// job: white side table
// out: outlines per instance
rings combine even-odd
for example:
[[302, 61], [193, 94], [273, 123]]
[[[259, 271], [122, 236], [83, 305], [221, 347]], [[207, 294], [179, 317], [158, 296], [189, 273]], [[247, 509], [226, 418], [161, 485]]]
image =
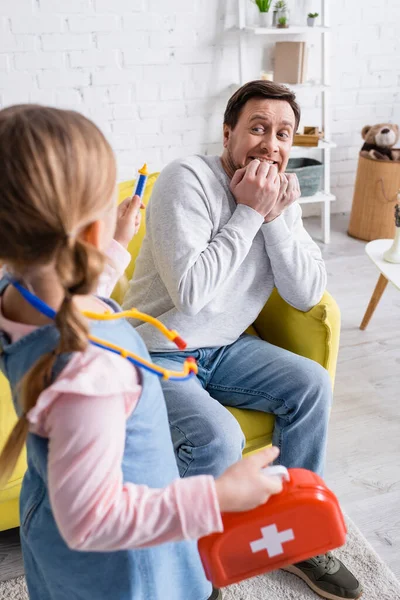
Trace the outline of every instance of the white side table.
[[379, 278], [369, 303], [361, 324], [359, 329], [364, 330], [367, 326], [382, 295], [386, 287], [388, 282], [390, 282], [400, 290], [400, 264], [395, 264], [387, 262], [383, 259], [383, 253], [390, 247], [394, 240], [384, 239], [378, 239], [368, 243], [365, 248], [365, 252], [376, 266], [380, 272]]

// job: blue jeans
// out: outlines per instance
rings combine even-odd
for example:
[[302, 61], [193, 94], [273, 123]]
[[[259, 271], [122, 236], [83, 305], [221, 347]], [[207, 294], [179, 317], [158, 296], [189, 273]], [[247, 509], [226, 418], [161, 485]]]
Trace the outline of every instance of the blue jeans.
[[187, 356], [194, 356], [198, 362], [199, 371], [197, 376], [185, 382], [162, 380], [162, 386], [166, 401], [171, 433], [181, 477], [202, 474], [218, 476], [230, 465], [240, 459], [245, 442], [243, 434], [238, 423], [225, 406], [255, 410], [274, 414], [276, 419], [272, 442], [281, 450], [276, 463], [289, 467], [302, 467], [323, 475], [326, 449], [327, 431], [332, 395], [331, 381], [328, 372], [317, 363], [270, 344], [256, 337], [244, 334], [234, 344], [219, 348], [205, 348], [188, 352], [152, 353], [152, 358], [155, 363], [171, 369], [179, 369], [179, 365]]

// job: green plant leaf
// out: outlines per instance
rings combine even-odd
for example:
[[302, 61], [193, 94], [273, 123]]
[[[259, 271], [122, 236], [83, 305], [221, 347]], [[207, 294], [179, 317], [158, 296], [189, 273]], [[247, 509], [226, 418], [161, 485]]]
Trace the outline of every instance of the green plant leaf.
[[260, 12], [264, 13], [269, 12], [270, 8], [271, 8], [272, 2], [274, 0], [253, 0], [254, 2], [257, 6]]

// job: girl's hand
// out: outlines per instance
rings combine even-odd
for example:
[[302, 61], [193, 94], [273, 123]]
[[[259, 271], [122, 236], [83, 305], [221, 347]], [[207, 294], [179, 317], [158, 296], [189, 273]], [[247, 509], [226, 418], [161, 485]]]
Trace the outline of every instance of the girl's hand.
[[281, 478], [276, 476], [267, 476], [262, 473], [261, 469], [269, 465], [278, 456], [279, 452], [278, 448], [272, 447], [263, 450], [249, 457], [244, 458], [227, 469], [216, 481], [216, 488], [221, 512], [236, 512], [250, 510], [266, 502], [271, 495], [281, 493], [283, 485]]
[[116, 228], [114, 236], [114, 239], [126, 249], [129, 243], [139, 229], [141, 221], [141, 216], [140, 209], [146, 208], [145, 207], [138, 195], [132, 198], [128, 197], [118, 206], [117, 213], [117, 219]]

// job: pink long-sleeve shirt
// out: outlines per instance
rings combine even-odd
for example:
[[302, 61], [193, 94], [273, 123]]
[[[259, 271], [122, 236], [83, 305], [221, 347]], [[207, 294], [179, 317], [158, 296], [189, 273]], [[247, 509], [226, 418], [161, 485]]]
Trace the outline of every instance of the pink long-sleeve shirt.
[[[214, 480], [211, 476], [200, 476], [176, 480], [164, 489], [154, 489], [146, 486], [123, 482], [121, 465], [124, 450], [126, 418], [134, 411], [141, 393], [140, 380], [136, 368], [120, 356], [90, 345], [85, 352], [75, 354], [52, 385], [42, 392], [35, 406], [27, 415], [31, 432], [49, 439], [48, 460], [48, 480], [50, 500], [56, 522], [65, 541], [73, 549], [89, 551], [106, 551], [148, 546], [169, 541], [198, 538], [223, 529]], [[113, 265], [105, 270], [97, 291], [99, 295], [108, 296], [129, 262], [130, 256], [120, 245], [113, 241], [108, 253]], [[0, 297], [0, 329], [7, 333], [14, 342], [33, 331], [35, 327], [6, 320], [2, 314]], [[118, 377], [108, 377], [110, 371], [118, 373]]]

